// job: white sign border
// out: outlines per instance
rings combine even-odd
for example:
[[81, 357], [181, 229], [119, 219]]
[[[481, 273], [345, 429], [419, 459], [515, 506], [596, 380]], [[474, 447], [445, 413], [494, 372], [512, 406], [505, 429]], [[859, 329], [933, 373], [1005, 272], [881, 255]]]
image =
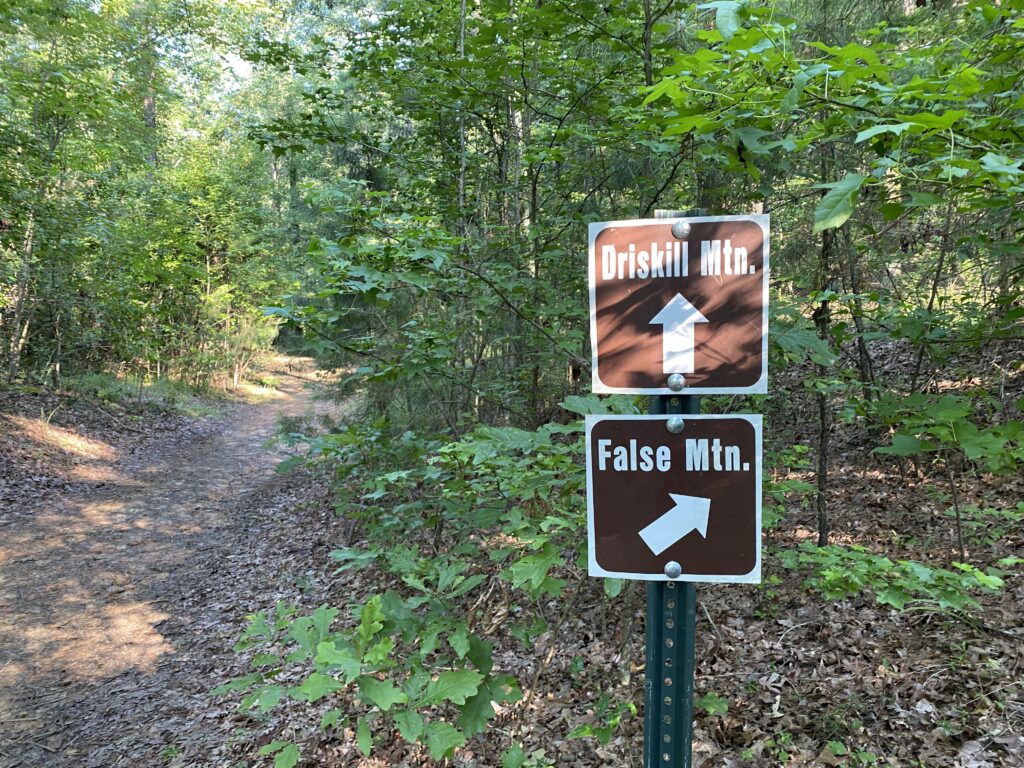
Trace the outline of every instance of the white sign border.
[[[662, 219], [643, 219], [597, 222], [589, 223], [588, 273], [591, 353], [591, 388], [593, 392], [604, 394], [691, 395], [709, 394], [766, 394], [768, 381], [768, 333], [770, 218], [768, 214], [678, 217]], [[753, 385], [738, 387], [685, 387], [680, 391], [670, 390], [668, 386], [651, 388], [631, 387], [613, 387], [605, 384], [599, 379], [598, 368], [596, 291], [596, 240], [601, 231], [610, 227], [629, 227], [671, 223], [678, 220], [684, 220], [692, 224], [743, 221], [752, 221], [762, 227], [763, 237], [762, 302], [761, 376]]]
[[[747, 574], [726, 575], [684, 574], [674, 580], [662, 574], [607, 571], [597, 563], [594, 518], [594, 498], [591, 441], [592, 428], [603, 421], [642, 420], [655, 420], [666, 421], [671, 415], [612, 415], [602, 414], [585, 416], [586, 483], [588, 552], [588, 576], [648, 581], [711, 583], [744, 583], [761, 584], [762, 546], [762, 512], [763, 416], [759, 414], [679, 414], [685, 420], [707, 420], [740, 419], [748, 421], [755, 429], [755, 552], [755, 565]], [[685, 493], [685, 487], [680, 492]]]

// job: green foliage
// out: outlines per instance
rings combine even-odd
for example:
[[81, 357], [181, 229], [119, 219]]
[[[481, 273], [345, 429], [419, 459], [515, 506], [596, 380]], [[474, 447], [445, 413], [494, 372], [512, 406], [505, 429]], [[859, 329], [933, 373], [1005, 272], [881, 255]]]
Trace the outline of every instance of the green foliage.
[[[1018, 532], [1024, 527], [1024, 502], [1018, 502], [1016, 506], [1011, 508], [980, 508], [974, 505], [964, 507], [961, 511], [961, 522], [968, 538], [982, 545], [991, 545], [997, 543]], [[944, 512], [947, 517], [956, 518], [955, 510], [949, 509]]]
[[728, 709], [728, 700], [713, 693], [708, 693], [697, 698], [694, 703], [698, 707], [704, 710], [710, 716], [723, 715], [727, 713]]
[[824, 195], [814, 213], [814, 232], [841, 226], [848, 220], [854, 211], [856, 195], [868, 177], [853, 173], [849, 173], [841, 180], [831, 184], [823, 185], [829, 191]]
[[815, 486], [807, 481], [791, 476], [810, 471], [811, 465], [809, 449], [806, 445], [796, 444], [784, 449], [768, 452], [764, 460], [767, 471], [764, 477], [764, 496], [762, 516], [762, 525], [767, 530], [771, 530], [781, 522], [786, 508], [808, 506], [810, 496], [815, 490]]
[[821, 547], [805, 542], [798, 549], [779, 552], [779, 559], [784, 566], [791, 569], [813, 569], [804, 583], [806, 587], [820, 593], [826, 599], [837, 600], [860, 594], [865, 589], [872, 590], [878, 603], [903, 611], [911, 607], [950, 613], [967, 613], [979, 607], [971, 592], [996, 591], [1003, 586], [1002, 573], [991, 568], [984, 571], [968, 564], [954, 563], [954, 570], [934, 568], [913, 560], [893, 561], [859, 546], [843, 547], [835, 546]]
[[614, 734], [615, 730], [620, 724], [624, 716], [628, 715], [637, 716], [637, 709], [634, 703], [626, 701], [614, 702], [606, 695], [602, 694], [598, 699], [594, 708], [595, 723], [586, 723], [575, 728], [568, 733], [568, 738], [581, 738], [592, 737], [597, 739], [600, 744], [608, 744]]
[[[436, 760], [448, 755], [469, 736], [482, 730], [487, 718], [494, 715], [490, 702], [514, 702], [520, 694], [513, 678], [492, 673], [489, 644], [467, 632], [464, 622], [448, 620], [420, 597], [404, 598], [393, 591], [372, 597], [353, 611], [353, 626], [347, 630], [333, 629], [339, 611], [323, 605], [311, 615], [299, 615], [291, 608], [280, 604], [275, 611], [253, 615], [235, 650], [254, 654], [252, 664], [257, 671], [214, 691], [247, 690], [241, 707], [265, 714], [290, 701], [313, 703], [326, 699], [336, 705], [321, 719], [321, 728], [336, 728], [356, 717], [360, 751], [371, 753], [374, 732], [396, 727], [405, 739], [424, 742]], [[309, 670], [300, 685], [282, 686], [274, 681], [295, 668]], [[280, 754], [299, 755], [294, 744], [276, 741], [265, 748], [264, 755], [282, 749]], [[458, 727], [440, 717], [452, 707], [458, 714]], [[441, 647], [441, 636], [448, 636], [448, 652]], [[347, 693], [357, 693], [361, 709]]]
[[300, 754], [297, 746], [293, 743], [282, 741], [273, 741], [260, 749], [260, 755], [275, 755], [274, 764], [274, 768], [294, 768], [298, 763], [300, 759]]
[[[235, 11], [233, 5], [195, 7], [183, 16], [176, 4], [163, 1], [96, 4], [77, 2], [50, 4], [16, 0], [8, 12], [14, 24], [0, 24], [0, 78], [6, 86], [0, 100], [0, 298], [0, 351], [8, 378], [23, 375], [60, 384], [63, 374], [109, 370], [157, 379], [169, 375], [196, 386], [206, 386], [217, 372], [229, 372], [236, 383], [254, 354], [268, 347], [277, 329], [260, 317], [259, 305], [281, 288], [292, 266], [282, 257], [271, 259], [274, 226], [263, 154], [231, 135], [231, 107], [206, 111], [190, 101], [227, 96], [221, 74], [208, 66], [220, 57], [221, 29]], [[175, 84], [190, 81], [188, 98]]]
[[999, 425], [979, 428], [971, 418], [977, 404], [984, 401], [979, 397], [975, 401], [963, 396], [945, 395], [935, 398], [918, 392], [902, 398], [884, 394], [872, 403], [864, 405], [863, 412], [870, 418], [895, 431], [891, 445], [874, 449], [874, 453], [904, 457], [939, 451], [955, 450], [992, 472], [1012, 472], [1024, 462], [1024, 423], [1015, 420]]

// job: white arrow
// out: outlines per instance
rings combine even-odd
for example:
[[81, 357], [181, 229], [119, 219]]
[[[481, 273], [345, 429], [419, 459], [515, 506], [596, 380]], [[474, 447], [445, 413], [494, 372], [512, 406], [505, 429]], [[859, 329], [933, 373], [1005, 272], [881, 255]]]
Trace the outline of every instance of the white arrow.
[[663, 373], [692, 373], [694, 369], [694, 323], [708, 323], [708, 319], [679, 292], [658, 312], [649, 324], [661, 324], [663, 328]]
[[660, 554], [695, 529], [706, 539], [711, 499], [670, 493], [671, 498], [675, 506], [638, 533], [655, 555]]

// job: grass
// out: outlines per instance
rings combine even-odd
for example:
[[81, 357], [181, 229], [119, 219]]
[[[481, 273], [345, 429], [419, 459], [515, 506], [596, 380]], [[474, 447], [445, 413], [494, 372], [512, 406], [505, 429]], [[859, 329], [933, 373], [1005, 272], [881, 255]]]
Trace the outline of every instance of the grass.
[[127, 408], [142, 406], [192, 416], [204, 416], [216, 412], [224, 396], [216, 390], [208, 388], [198, 389], [172, 379], [163, 378], [148, 382], [137, 379], [125, 379], [109, 373], [86, 373], [65, 378], [64, 383], [67, 389], [112, 404]]

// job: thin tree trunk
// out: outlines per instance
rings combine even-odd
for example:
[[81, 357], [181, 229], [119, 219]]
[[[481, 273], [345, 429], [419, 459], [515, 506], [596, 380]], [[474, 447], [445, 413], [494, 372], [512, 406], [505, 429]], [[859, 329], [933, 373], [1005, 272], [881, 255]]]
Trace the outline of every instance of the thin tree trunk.
[[35, 235], [35, 214], [30, 214], [26, 229], [16, 286], [14, 307], [11, 324], [11, 333], [9, 341], [7, 378], [9, 383], [15, 379], [19, 371], [21, 353], [27, 336], [29, 322], [24, 316], [32, 273], [32, 261], [34, 253]]
[[157, 105], [156, 92], [157, 56], [155, 49], [150, 47], [145, 56], [145, 93], [143, 99], [143, 114], [146, 139], [149, 146], [146, 157], [150, 168], [148, 174], [151, 179], [158, 165]]
[[289, 210], [290, 227], [292, 240], [294, 244], [298, 244], [301, 239], [301, 234], [298, 214], [300, 206], [300, 197], [298, 187], [298, 170], [293, 157], [288, 157]]
[[857, 334], [858, 371], [862, 387], [862, 391], [865, 401], [873, 400], [875, 377], [873, 362], [865, 341], [865, 332], [863, 303], [860, 297], [860, 281], [856, 256], [850, 241], [848, 229], [844, 226], [844, 232], [847, 245], [848, 268], [850, 281], [850, 288], [855, 297], [852, 303], [852, 315]]
[[[468, 224], [466, 218], [466, 173], [467, 169], [466, 146], [466, 130], [464, 113], [460, 105], [458, 114], [459, 162], [459, 169], [457, 193], [457, 201], [459, 212], [458, 234], [463, 237], [468, 237]], [[460, 9], [460, 17], [458, 47], [459, 61], [465, 60], [465, 53], [466, 5], [466, 0], [461, 0]]]
[[281, 196], [279, 185], [279, 163], [277, 157], [272, 157], [270, 163], [272, 195], [271, 196], [271, 203], [275, 222], [280, 224], [282, 211]]
[[[816, 506], [818, 530], [818, 546], [827, 546], [830, 532], [827, 505], [829, 443], [831, 423], [831, 416], [827, 394], [820, 386], [816, 394], [818, 415], [818, 435], [816, 481]], [[829, 336], [830, 316], [829, 301], [822, 301], [814, 314], [814, 320], [820, 338], [827, 341]], [[827, 369], [822, 365], [817, 365], [817, 375], [820, 380], [826, 375]]]
[[62, 315], [58, 312], [55, 320], [54, 329], [56, 345], [54, 356], [54, 386], [59, 389], [61, 386], [61, 374], [63, 346]]
[[[816, 478], [816, 505], [819, 546], [827, 546], [830, 530], [827, 503], [828, 481], [828, 463], [830, 446], [831, 412], [828, 400], [828, 394], [824, 387], [817, 386], [816, 399], [818, 415], [818, 436]], [[821, 244], [816, 288], [822, 292], [829, 288], [829, 273], [835, 257], [837, 233], [835, 229], [825, 229], [821, 234]], [[829, 300], [823, 299], [814, 311], [813, 318], [818, 337], [831, 346], [831, 312]], [[830, 177], [830, 168], [834, 166], [834, 156], [823, 155], [821, 159], [821, 177], [823, 181]], [[819, 382], [826, 377], [827, 369], [824, 365], [816, 364], [816, 374]]]

